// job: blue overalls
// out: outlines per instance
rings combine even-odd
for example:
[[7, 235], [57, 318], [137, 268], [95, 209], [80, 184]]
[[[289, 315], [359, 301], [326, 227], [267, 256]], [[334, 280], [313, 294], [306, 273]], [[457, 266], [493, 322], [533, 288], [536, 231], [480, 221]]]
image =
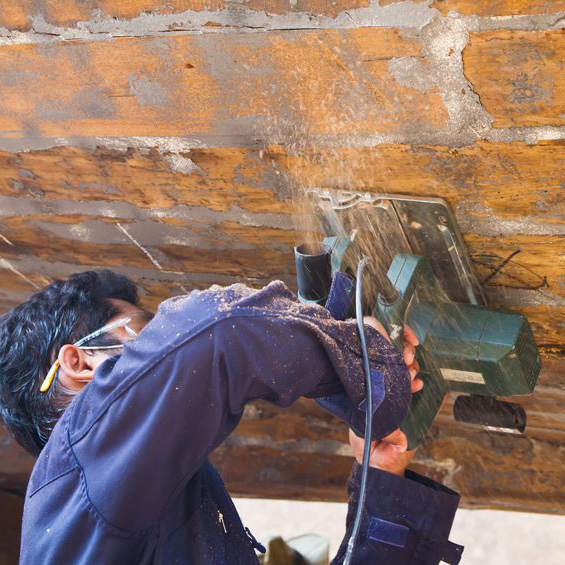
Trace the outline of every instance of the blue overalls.
[[[246, 403], [260, 398], [287, 407], [302, 395], [314, 398], [338, 398], [345, 393], [355, 407], [364, 399], [362, 363], [354, 321], [336, 321], [323, 307], [298, 305], [293, 294], [279, 281], [257, 291], [241, 285], [198, 291], [162, 302], [157, 314], [136, 339], [126, 344], [122, 355], [108, 359], [63, 414], [36, 463], [28, 487], [23, 520], [21, 558], [23, 564], [249, 564], [257, 563], [254, 549], [261, 547], [243, 526], [220, 477], [206, 457], [237, 427]], [[457, 564], [460, 551], [447, 540], [459, 498], [454, 492], [412, 473], [403, 478], [371, 468], [365, 516], [354, 563], [434, 564], [443, 558]], [[373, 328], [366, 328], [371, 367], [382, 375], [386, 397], [374, 414], [380, 438], [397, 428], [404, 418], [410, 398], [410, 379], [400, 354]], [[355, 464], [349, 484], [351, 498], [348, 527], [356, 502], [358, 468]], [[363, 418], [351, 413], [352, 425], [359, 425]], [[343, 559], [343, 544], [335, 563]]]

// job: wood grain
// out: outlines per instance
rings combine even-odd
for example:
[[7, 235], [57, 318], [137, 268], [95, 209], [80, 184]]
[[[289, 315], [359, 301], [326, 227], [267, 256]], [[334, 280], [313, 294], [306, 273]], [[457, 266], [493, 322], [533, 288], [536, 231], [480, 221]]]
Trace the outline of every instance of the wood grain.
[[269, 146], [264, 149], [224, 148], [194, 149], [178, 155], [149, 149], [82, 149], [70, 147], [17, 153], [0, 152], [0, 197], [4, 198], [0, 215], [0, 256], [33, 283], [5, 268], [0, 279], [0, 307], [9, 308], [59, 273], [49, 265], [61, 264], [65, 273], [97, 267], [124, 268], [142, 286], [145, 299], [152, 308], [172, 293], [217, 282], [224, 284], [237, 281], [259, 286], [276, 277], [294, 284], [292, 248], [315, 223], [310, 215], [292, 216], [292, 211], [305, 212], [298, 204], [307, 187], [348, 188], [445, 198], [456, 213], [478, 275], [486, 283], [491, 305], [521, 311], [529, 317], [544, 356], [564, 355], [562, 338], [565, 290], [565, 236], [562, 225], [565, 195], [560, 187], [565, 170], [563, 141], [550, 141], [535, 145], [484, 142], [458, 149], [436, 146], [381, 145], [370, 149], [343, 148], [294, 151], [292, 147]]
[[[536, 231], [544, 233], [542, 224], [562, 224], [565, 212], [565, 193], [561, 182], [565, 171], [565, 143], [562, 139], [529, 145], [521, 142], [508, 143], [480, 141], [472, 145], [458, 148], [412, 144], [381, 144], [372, 148], [357, 148], [313, 149], [306, 145], [298, 155], [289, 154], [284, 147], [272, 146], [265, 153], [265, 158], [276, 164], [278, 169], [288, 174], [299, 192], [311, 187], [319, 187], [399, 194], [435, 196], [445, 198], [456, 212], [464, 230], [479, 231], [492, 230], [496, 233], [525, 233]], [[511, 220], [513, 224], [507, 225], [504, 220]]]
[[565, 211], [565, 194], [562, 184], [565, 173], [565, 141], [555, 140], [535, 144], [483, 142], [460, 148], [402, 144], [384, 144], [369, 148], [350, 148], [314, 149], [310, 146], [270, 145], [263, 149], [229, 148], [192, 149], [175, 156], [165, 151], [135, 149], [117, 150], [100, 147], [94, 150], [66, 147], [17, 153], [0, 152], [0, 195], [65, 200], [119, 202], [126, 201], [142, 209], [173, 208], [180, 205], [205, 207], [218, 212], [238, 207], [254, 213], [287, 214], [292, 210], [291, 198], [298, 200], [308, 188], [346, 189], [398, 194], [437, 196], [445, 198], [458, 215], [464, 231], [489, 231], [495, 234], [551, 233], [552, 225], [561, 226]]
[[425, 131], [438, 130], [446, 124], [447, 113], [437, 87], [417, 90], [396, 82], [387, 62], [394, 57], [422, 57], [422, 43], [391, 28], [361, 28], [341, 31], [291, 31], [260, 34], [213, 34], [166, 37], [126, 38], [109, 41], [69, 41], [43, 45], [23, 45], [3, 46], [0, 50], [0, 84], [4, 97], [0, 112], [0, 136], [9, 139], [22, 139], [31, 135], [53, 137], [86, 136], [196, 136], [202, 134], [224, 137], [250, 138], [290, 134], [298, 122], [309, 135], [412, 131], [415, 125]]
[[549, 14], [565, 11], [565, 2], [562, 0], [434, 0], [430, 6], [437, 9], [444, 15], [454, 12], [467, 16], [474, 15], [491, 17], [498, 16]]
[[[227, 0], [131, 0], [116, 2], [116, 0], [91, 0], [87, 3], [82, 0], [44, 0], [40, 3], [33, 0], [5, 0], [0, 11], [0, 25], [10, 29], [25, 31], [29, 30], [36, 19], [41, 16], [48, 24], [63, 27], [75, 27], [78, 23], [102, 18], [127, 20], [148, 14], [157, 16], [181, 14], [190, 10], [191, 12], [229, 10], [235, 14], [244, 11], [243, 7]], [[322, 0], [299, 0], [292, 4], [283, 0], [250, 0], [244, 4], [246, 10], [265, 12], [270, 14], [307, 13], [318, 16], [334, 17], [345, 10], [369, 6], [369, 0], [337, 0], [330, 2]], [[174, 22], [169, 29], [175, 30]], [[234, 17], [234, 24], [237, 25], [237, 21]]]
[[492, 117], [494, 127], [532, 126], [560, 126], [565, 124], [565, 80], [563, 70], [562, 54], [565, 48], [565, 36], [561, 30], [554, 31], [495, 31], [470, 34], [469, 41], [463, 52], [464, 73], [479, 96], [483, 106]]

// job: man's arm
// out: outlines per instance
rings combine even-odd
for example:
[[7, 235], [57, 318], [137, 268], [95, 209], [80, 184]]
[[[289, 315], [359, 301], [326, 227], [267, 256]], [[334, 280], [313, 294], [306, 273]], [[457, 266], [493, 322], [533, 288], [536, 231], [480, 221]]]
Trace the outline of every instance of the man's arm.
[[[363, 520], [352, 557], [352, 563], [378, 563], [382, 565], [435, 565], [442, 561], [455, 565], [459, 562], [464, 547], [449, 542], [448, 537], [460, 497], [457, 493], [439, 484], [406, 469], [416, 451], [406, 451], [407, 443], [405, 434], [398, 428], [382, 440], [371, 442], [368, 479]], [[359, 492], [365, 440], [349, 430], [349, 441], [356, 459], [348, 484], [349, 500], [346, 534], [332, 565], [338, 565], [344, 560], [359, 500]], [[406, 326], [404, 360], [410, 370], [413, 394], [425, 386], [417, 376], [419, 368], [415, 358], [415, 348], [419, 343], [412, 329]], [[367, 318], [366, 322], [387, 338], [385, 328], [376, 320]]]
[[[322, 309], [302, 308], [293, 303], [293, 314], [241, 309], [233, 316], [198, 325], [198, 332], [182, 332], [183, 316], [178, 313], [161, 311], [137, 339], [128, 346], [114, 367], [103, 366], [93, 381], [75, 402], [70, 432], [72, 448], [83, 471], [90, 499], [100, 513], [113, 525], [126, 530], [141, 530], [155, 525], [163, 511], [203, 463], [207, 455], [225, 439], [238, 423], [247, 402], [262, 398], [286, 407], [303, 395], [318, 396], [331, 394], [349, 388], [353, 394], [363, 395], [361, 357], [349, 344], [355, 325], [326, 319]], [[368, 340], [377, 365], [388, 374], [386, 344], [378, 332], [368, 329]]]

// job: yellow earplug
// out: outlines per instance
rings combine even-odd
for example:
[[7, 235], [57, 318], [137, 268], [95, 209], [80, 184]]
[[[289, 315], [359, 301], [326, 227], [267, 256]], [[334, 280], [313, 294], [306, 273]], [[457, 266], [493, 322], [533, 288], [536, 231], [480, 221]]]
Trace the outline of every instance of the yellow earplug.
[[44, 393], [44, 392], [48, 391], [51, 386], [55, 376], [60, 366], [58, 359], [53, 365], [46, 376], [40, 388], [40, 392]]

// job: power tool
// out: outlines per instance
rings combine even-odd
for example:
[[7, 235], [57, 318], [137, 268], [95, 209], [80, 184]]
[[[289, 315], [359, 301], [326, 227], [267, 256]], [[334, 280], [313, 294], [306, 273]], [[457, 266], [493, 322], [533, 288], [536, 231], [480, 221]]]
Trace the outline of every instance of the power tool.
[[445, 201], [438, 198], [416, 198], [398, 195], [312, 190], [309, 195], [324, 237], [320, 245], [303, 245], [295, 248], [300, 301], [324, 304], [333, 274], [338, 271], [347, 272], [354, 277], [355, 265], [363, 256], [370, 257], [368, 284], [363, 285], [363, 313], [376, 316], [385, 326], [393, 342], [399, 349], [403, 348], [403, 328], [406, 323], [414, 330], [419, 341], [416, 354], [425, 388], [413, 396], [408, 415], [401, 427], [407, 437], [409, 450], [422, 444], [447, 392], [459, 393], [454, 404], [455, 420], [507, 431], [524, 432], [527, 414], [519, 404], [496, 400], [498, 396], [508, 397], [532, 394], [541, 368], [540, 356], [528, 320], [519, 313], [488, 309], [480, 284], [473, 273], [470, 260], [454, 217]]

